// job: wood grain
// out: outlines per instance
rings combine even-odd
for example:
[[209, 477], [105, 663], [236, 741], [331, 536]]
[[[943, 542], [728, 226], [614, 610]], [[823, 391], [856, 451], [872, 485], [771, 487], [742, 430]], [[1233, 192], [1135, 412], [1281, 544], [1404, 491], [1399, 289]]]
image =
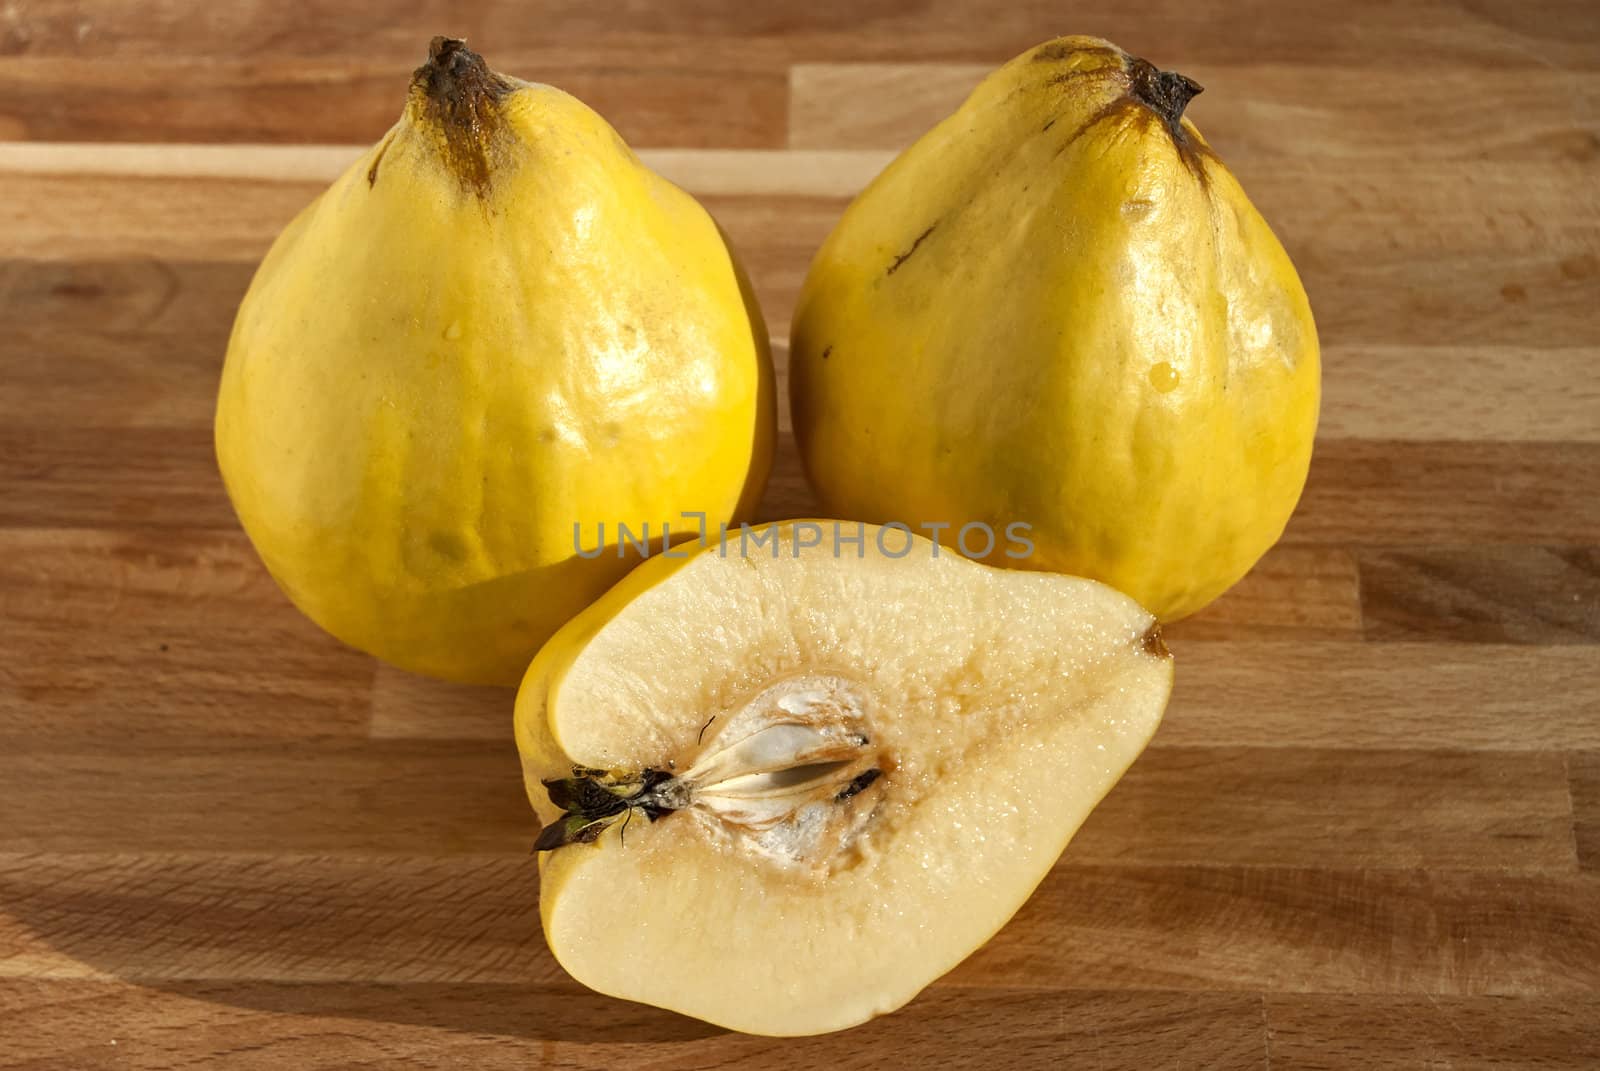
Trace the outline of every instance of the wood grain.
[[504, 854], [385, 855], [361, 848], [313, 855], [290, 852], [270, 854], [238, 842], [218, 854], [139, 852], [0, 855], [0, 887], [7, 955], [0, 962], [0, 977], [121, 978], [148, 984], [189, 980], [416, 983], [548, 985], [568, 982], [543, 943], [537, 911], [537, 865], [525, 848]]
[[45, 738], [114, 750], [126, 741], [183, 740], [196, 736], [252, 738], [359, 737], [367, 730], [373, 662], [334, 641], [297, 613], [272, 583], [241, 532], [170, 529], [157, 533], [102, 530], [0, 529], [0, 646], [8, 653], [0, 678], [0, 740], [37, 741]]
[[152, 851], [345, 851], [528, 852], [539, 829], [521, 786], [520, 768], [512, 742], [308, 741], [264, 748], [254, 741], [199, 737], [180, 745], [123, 747], [78, 751], [47, 743], [30, 747], [20, 742], [0, 762], [0, 793], [9, 821], [0, 834], [0, 851], [118, 851], [133, 843]]
[[1271, 1066], [1282, 1071], [1323, 1071], [1358, 1066], [1379, 1071], [1442, 1068], [1464, 1071], [1513, 1068], [1580, 1069], [1600, 1065], [1600, 1001], [1591, 996], [1540, 999], [1436, 996], [1379, 999], [1333, 995], [1274, 995], [1265, 998]]
[[[161, 260], [140, 256], [126, 259], [90, 260], [7, 259], [0, 262], [0, 314], [7, 327], [4, 352], [11, 371], [34, 365], [39, 387], [86, 389], [87, 383], [47, 381], [49, 348], [82, 337], [104, 337], [120, 342], [158, 338], [171, 347], [189, 341], [189, 348], [198, 349], [213, 340], [205, 333], [228, 330], [254, 270], [254, 265], [214, 261]], [[205, 379], [201, 369], [187, 368], [162, 386], [196, 388]], [[145, 368], [143, 377], [132, 375], [106, 360], [103, 374], [124, 374], [126, 386], [160, 374], [156, 367]], [[30, 332], [48, 342], [29, 345]], [[73, 362], [67, 360], [58, 371], [71, 372]], [[15, 404], [21, 392], [6, 399]]]
[[[1206, 88], [1185, 112], [1230, 165], [1249, 158], [1364, 157], [1378, 158], [1591, 160], [1600, 152], [1600, 79], [1591, 73], [1557, 69], [1525, 70], [1446, 69], [1423, 79], [1405, 67], [1262, 63], [1221, 66], [1172, 60], [1173, 65]], [[794, 148], [903, 148], [959, 107], [969, 92], [993, 69], [990, 65], [907, 64], [797, 64], [790, 68], [789, 143]], [[1501, 110], [1515, 110], [1519, 121], [1506, 125]]]
[[1577, 854], [1581, 865], [1587, 871], [1600, 872], [1600, 748], [1573, 754], [1569, 759], [1570, 790], [1575, 817], [1574, 834]]
[[11, 424], [0, 427], [0, 483], [7, 491], [0, 503], [0, 527], [66, 529], [104, 527], [210, 528], [231, 531], [237, 523], [216, 467], [212, 433], [209, 427], [99, 427], [78, 423], [52, 426]]
[[504, 740], [510, 738], [516, 690], [511, 688], [461, 686], [436, 681], [380, 664], [375, 669], [371, 692], [369, 734], [376, 739], [457, 739]]
[[1458, 547], [1405, 550], [1366, 549], [1359, 553], [1364, 631], [1369, 640], [1454, 640], [1464, 642], [1559, 644], [1600, 642], [1600, 548], [1488, 547]]
[[1390, 545], [1538, 545], [1569, 547], [1593, 546], [1600, 529], [1600, 459], [1600, 443], [1423, 442], [1365, 439], [1319, 440], [1304, 495], [1284, 537], [1294, 543]]
[[439, 0], [417, 4], [388, 0], [317, 12], [313, 33], [295, 12], [251, 4], [197, 21], [185, 0], [159, 0], [134, 11], [67, 0], [40, 0], [9, 21], [0, 51], [46, 57], [119, 54], [134, 58], [167, 57], [175, 47], [241, 64], [271, 57], [313, 56], [341, 66], [355, 56], [392, 57], [408, 71], [430, 35], [447, 31], [499, 49], [570, 46], [587, 42], [610, 50], [633, 43], [653, 43], [663, 56], [713, 47], [727, 40], [771, 64], [852, 60], [979, 61], [992, 64], [1063, 32], [1100, 34], [1139, 48], [1154, 61], [1181, 55], [1199, 63], [1249, 66], [1267, 59], [1287, 65], [1400, 66], [1425, 76], [1454, 65], [1493, 69], [1600, 68], [1593, 42], [1600, 18], [1583, 0], [1556, 0], [1533, 9], [1505, 0], [1469, 4], [1454, 0], [1427, 0], [1398, 9], [1380, 0], [1352, 0], [1335, 8], [1308, 6], [1286, 9], [1258, 0], [1239, 5], [1216, 0], [1158, 0], [1135, 9], [1080, 11], [1067, 20], [1051, 0], [1020, 0], [1003, 8], [976, 7], [970, 0], [926, 0], [917, 4], [840, 2], [756, 8], [736, 0], [689, 0], [631, 10], [626, 20], [582, 0], [551, 0], [533, 21], [517, 8], [494, 4], [467, 11]]
[[138, 259], [98, 261], [0, 260], [0, 368], [10, 389], [0, 392], [0, 414], [8, 424], [51, 428], [82, 423], [89, 413], [98, 427], [205, 428], [211, 424], [223, 357], [233, 317], [253, 270], [249, 264]]
[[1510, 345], [1488, 346], [1438, 346], [1422, 343], [1402, 346], [1335, 346], [1324, 350], [1324, 393], [1319, 434], [1332, 439], [1404, 439], [1420, 441], [1595, 441], [1600, 435], [1600, 388], [1590, 370], [1600, 358], [1600, 347], [1541, 348]]
[[[1054, 870], [1009, 926], [933, 988], [1043, 990], [1086, 989], [1336, 993], [1578, 995], [1592, 991], [1600, 972], [1600, 878], [1578, 874], [1209, 866], [1077, 865], [1069, 859]], [[39, 854], [0, 857], [6, 920], [0, 925], [9, 953], [0, 963], [0, 977], [117, 978], [151, 984], [186, 980], [329, 981], [348, 979], [394, 983], [560, 984], [563, 977], [538, 932], [533, 861], [525, 854], [443, 856], [141, 853]]]
[[1415, 870], [1336, 871], [1269, 867], [1082, 867], [1062, 865], [1006, 929], [949, 977], [971, 985], [1002, 979], [1071, 979], [1074, 986], [1360, 994], [1435, 994], [1591, 995], [1600, 978], [1600, 881], [1591, 875], [1526, 875]]
[[[362, 747], [335, 741], [277, 746], [265, 754], [252, 742], [200, 739], [160, 748], [130, 747], [115, 755], [20, 743], [0, 764], [0, 798], [14, 822], [0, 836], [0, 851], [114, 852], [133, 841], [161, 851], [495, 851], [525, 855], [538, 829], [522, 791], [517, 763], [506, 740], [475, 742], [436, 737], [427, 740], [386, 738]], [[1165, 746], [1154, 749], [1098, 811], [1066, 856], [1074, 863], [1217, 864], [1273, 859], [1279, 865], [1574, 871], [1573, 808], [1561, 755], [1534, 753], [1365, 750], [1358, 763], [1343, 751]], [[142, 802], [131, 810], [119, 802], [131, 795]]]
[[1279, 642], [1338, 639], [1359, 640], [1363, 631], [1360, 578], [1354, 557], [1345, 548], [1282, 544], [1271, 549], [1247, 576], [1201, 613], [1165, 627], [1169, 641], [1180, 645], [1193, 640], [1216, 639]]
[[[1066, 1054], [1092, 1055], [1096, 1069], [1140, 1071], [1180, 1050], [1186, 1066], [1229, 1071], [1263, 1068], [1266, 1051], [1259, 998], [1241, 995], [1106, 991], [932, 991], [899, 1014], [841, 1034], [817, 1038], [773, 1039], [730, 1034], [666, 1012], [617, 1002], [567, 986], [188, 983], [152, 989], [111, 982], [0, 982], [0, 1008], [21, 1038], [19, 1070], [51, 1067], [165, 1069], [184, 1060], [200, 1037], [207, 1051], [232, 1070], [333, 1068], [431, 1069], [455, 1067], [613, 1070], [618, 1051], [646, 1057], [651, 1069], [801, 1066], [873, 1071], [884, 1066], [882, 1052], [915, 1067], [940, 1068], [992, 1061], [1024, 1070], [1058, 1068]], [[85, 1034], [85, 1019], [98, 1028]]]
[[[302, 56], [275, 57], [244, 63], [189, 56], [127, 58], [123, 55], [10, 59], [0, 70], [0, 136], [8, 140], [106, 141], [110, 142], [189, 141], [310, 143], [375, 142], [401, 117], [412, 70], [425, 59], [430, 33], [419, 33], [404, 60], [380, 61], [351, 55], [335, 62]], [[605, 56], [549, 48], [531, 51], [493, 49], [488, 57], [497, 69], [562, 88], [607, 117], [631, 146], [775, 147], [783, 143], [787, 98], [786, 72], [766, 67], [727, 48], [702, 50], [691, 63], [662, 61], [648, 46]]]
[[1267, 858], [1282, 866], [1574, 871], [1573, 802], [1564, 783], [1564, 757], [1550, 753], [1280, 749], [1167, 746], [1154, 748], [1132, 769], [1076, 836], [1065, 857], [1073, 863], [1250, 864]]
[[1600, 650], [1593, 646], [1464, 645], [1453, 643], [1328, 643], [1270, 644], [1219, 642], [1172, 646], [1178, 664], [1175, 691], [1156, 744], [1219, 746], [1409, 749], [1553, 750], [1600, 747]]

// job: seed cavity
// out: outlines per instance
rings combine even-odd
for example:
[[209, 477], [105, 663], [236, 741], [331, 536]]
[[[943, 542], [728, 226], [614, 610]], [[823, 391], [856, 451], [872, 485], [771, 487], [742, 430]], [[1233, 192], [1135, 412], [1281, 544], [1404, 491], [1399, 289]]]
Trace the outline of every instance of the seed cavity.
[[571, 777], [543, 781], [552, 802], [566, 813], [542, 831], [534, 850], [552, 850], [574, 843], [593, 843], [612, 823], [639, 815], [652, 822], [680, 811], [694, 816], [709, 836], [781, 863], [824, 866], [844, 852], [869, 821], [874, 808], [858, 798], [882, 780], [886, 758], [872, 745], [863, 692], [839, 677], [815, 675], [779, 681], [728, 717], [714, 716], [702, 725], [693, 755], [685, 762], [633, 772], [574, 768]]

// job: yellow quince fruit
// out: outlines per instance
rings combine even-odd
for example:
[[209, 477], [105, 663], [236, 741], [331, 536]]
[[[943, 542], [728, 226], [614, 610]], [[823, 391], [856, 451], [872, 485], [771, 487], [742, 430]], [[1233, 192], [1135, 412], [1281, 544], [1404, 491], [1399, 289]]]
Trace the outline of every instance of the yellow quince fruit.
[[774, 421], [773, 380], [765, 328], [734, 255], [711, 217], [693, 198], [644, 167], [602, 117], [556, 88], [496, 75], [460, 41], [438, 38], [411, 85], [403, 116], [388, 134], [291, 223], [266, 256], [239, 311], [222, 376], [215, 428], [219, 464], [238, 516], [271, 573], [299, 608], [339, 639], [407, 669], [461, 682], [514, 684], [548, 636], [638, 563], [616, 545], [619, 524], [660, 550], [665, 526], [684, 531], [742, 517], [755, 508], [770, 464]]
[[1299, 498], [1308, 470], [1319, 409], [1319, 350], [1309, 302], [1287, 254], [1235, 179], [1182, 112], [1200, 86], [1095, 38], [1067, 37], [1035, 47], [990, 75], [959, 108], [892, 163], [851, 205], [810, 268], [792, 325], [790, 378], [795, 432], [809, 476], [826, 511], [838, 516], [930, 527], [1027, 525], [1034, 552], [1019, 561], [992, 548], [990, 561], [1091, 576], [1129, 593], [1166, 621], [1204, 607], [1244, 575], [1280, 535]]

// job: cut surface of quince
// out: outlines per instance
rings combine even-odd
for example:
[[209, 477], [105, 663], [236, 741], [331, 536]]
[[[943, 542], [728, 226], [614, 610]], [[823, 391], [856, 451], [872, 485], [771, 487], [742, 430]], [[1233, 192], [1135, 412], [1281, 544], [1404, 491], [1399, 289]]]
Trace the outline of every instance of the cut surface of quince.
[[866, 526], [861, 544], [795, 537], [804, 521], [771, 526], [762, 545], [730, 538], [681, 559], [653, 558], [555, 636], [531, 666], [517, 698], [516, 729], [529, 795], [541, 820], [541, 915], [548, 944], [566, 971], [593, 989], [752, 1033], [796, 1036], [844, 1028], [898, 1008], [999, 931], [1046, 875], [1073, 834], [1153, 736], [1170, 693], [1173, 666], [1151, 616], [1129, 598], [1092, 580], [979, 565], [925, 540]]

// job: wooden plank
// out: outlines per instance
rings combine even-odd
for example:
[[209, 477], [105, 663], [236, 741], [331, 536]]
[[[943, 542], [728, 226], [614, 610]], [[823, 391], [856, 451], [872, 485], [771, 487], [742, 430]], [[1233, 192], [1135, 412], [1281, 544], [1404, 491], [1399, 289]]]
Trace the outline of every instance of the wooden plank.
[[1574, 837], [1580, 865], [1586, 870], [1600, 873], [1600, 749], [1572, 754], [1569, 758], [1570, 789], [1575, 818]]
[[338, 643], [300, 615], [272, 583], [242, 533], [185, 530], [125, 531], [0, 529], [0, 646], [8, 653], [0, 678], [0, 737], [25, 742], [47, 739], [115, 752], [125, 741], [362, 735], [367, 729], [373, 661]]
[[[78, 175], [211, 180], [256, 180], [295, 184], [332, 183], [367, 151], [367, 145], [173, 144], [85, 142], [0, 142], [0, 173], [20, 175]], [[891, 152], [669, 148], [638, 149], [640, 161], [696, 194], [783, 195], [802, 192], [812, 196], [852, 197], [894, 157]]]
[[1484, 547], [1360, 550], [1361, 603], [1365, 634], [1369, 639], [1544, 644], [1600, 643], [1600, 548]]
[[956, 110], [972, 90], [995, 68], [988, 64], [944, 64], [922, 63], [886, 64], [801, 64], [789, 69], [788, 145], [797, 149], [903, 149]]
[[[1589, 160], [1600, 151], [1600, 77], [1568, 70], [1511, 71], [1466, 67], [1440, 70], [1397, 65], [1374, 68], [1347, 64], [1196, 64], [1175, 54], [1168, 61], [1206, 88], [1186, 112], [1226, 162], [1258, 157], [1404, 157], [1412, 159]], [[906, 64], [798, 64], [790, 69], [789, 146], [815, 149], [902, 149], [959, 107], [969, 92], [993, 69], [990, 65]], [[1517, 123], [1505, 123], [1502, 109], [1515, 112]]]
[[175, 529], [234, 528], [238, 525], [216, 466], [210, 427], [97, 427], [81, 424], [60, 424], [50, 427], [9, 424], [0, 426], [0, 485], [6, 492], [0, 499], [0, 527], [35, 528], [147, 527]]
[[73, 425], [207, 428], [212, 421], [218, 379], [234, 314], [254, 269], [244, 262], [205, 262], [138, 257], [98, 261], [0, 260], [0, 373], [9, 389], [0, 393], [0, 415], [7, 423], [51, 427]]
[[[0, 977], [119, 978], [146, 983], [199, 980], [550, 985], [567, 979], [544, 945], [537, 909], [538, 867], [526, 848], [501, 855], [304, 855], [264, 852], [244, 841], [222, 848], [226, 854], [159, 854], [158, 841], [140, 836], [137, 853], [0, 855]], [[240, 794], [257, 828], [271, 825], [274, 807]], [[420, 804], [411, 815], [387, 817], [409, 826], [428, 819]], [[484, 791], [481, 783], [452, 785], [458, 796]], [[387, 847], [379, 841], [354, 851], [381, 852]], [[307, 810], [320, 802], [300, 793]]]
[[308, 740], [262, 748], [259, 742], [202, 737], [160, 748], [133, 738], [124, 746], [79, 750], [48, 739], [34, 746], [17, 740], [0, 761], [0, 809], [9, 819], [0, 833], [0, 851], [121, 851], [135, 844], [141, 851], [396, 851], [450, 853], [498, 851], [525, 857], [539, 828], [522, 788], [517, 757], [512, 742], [438, 741]]
[[1030, 979], [1048, 987], [1066, 979], [1081, 987], [1230, 989], [1313, 993], [1475, 995], [1592, 995], [1600, 981], [1600, 880], [1590, 875], [1543, 876], [1415, 870], [1331, 871], [1264, 866], [1175, 868], [1083, 867], [1060, 865], [1003, 932], [951, 974], [952, 980], [975, 985]]
[[[425, 59], [430, 33], [420, 33], [406, 56], [384, 61], [356, 53], [336, 61], [304, 55], [245, 61], [235, 52], [212, 57], [177, 54], [154, 59], [117, 54], [74, 57], [12, 56], [0, 71], [0, 134], [7, 140], [320, 143], [377, 141], [402, 115], [413, 69]], [[535, 52], [489, 49], [486, 57], [497, 70], [559, 87], [602, 114], [631, 146], [778, 147], [785, 141], [788, 85], [785, 71], [764, 66], [727, 47], [701, 49], [689, 64], [638, 46], [577, 55], [547, 48]]]
[[326, 186], [348, 170], [371, 147], [371, 143], [332, 144], [188, 143], [50, 142], [0, 141], [0, 172], [19, 175], [88, 175], [140, 178], [239, 180]]
[[1545, 750], [1600, 747], [1600, 649], [1594, 645], [1547, 647], [1426, 643], [1368, 643], [1315, 642], [1275, 644], [1217, 642], [1173, 645], [1178, 668], [1174, 694], [1156, 745], [1430, 749]]
[[[192, 334], [170, 334], [158, 331], [106, 329], [89, 325], [103, 302], [83, 298], [71, 326], [11, 329], [11, 316], [0, 317], [6, 333], [0, 337], [0, 369], [8, 388], [0, 397], [0, 411], [9, 424], [56, 428], [93, 421], [96, 427], [170, 428], [200, 431], [212, 425], [218, 385], [232, 317], [243, 291], [205, 310]], [[230, 274], [239, 274], [240, 264]]]
[[[1457, 871], [1296, 869], [1267, 866], [1193, 867], [1084, 866], [1067, 862], [1057, 867], [1007, 927], [936, 986], [959, 989], [1074, 989], [1551, 995], [1592, 993], [1600, 981], [1600, 877]], [[0, 857], [0, 976], [125, 979], [153, 984], [179, 980], [336, 981], [545, 985], [563, 978], [539, 935], [533, 862], [523, 853], [455, 857], [261, 854], [157, 855], [152, 848], [139, 854], [36, 854]]]
[[1386, 546], [1503, 545], [1592, 546], [1600, 537], [1600, 443], [1419, 442], [1370, 440], [1322, 440], [1317, 444], [1306, 489], [1283, 538], [1292, 543]]
[[1270, 1064], [1279, 1071], [1331, 1071], [1355, 1067], [1377, 1071], [1447, 1068], [1457, 1071], [1501, 1071], [1508, 1068], [1579, 1071], [1600, 1065], [1600, 999], [1592, 994], [1533, 999], [1510, 997], [1388, 997], [1272, 994], [1265, 998]]
[[[1260, 997], [1241, 994], [930, 990], [902, 1011], [844, 1033], [807, 1038], [777, 1039], [735, 1034], [674, 1014], [589, 993], [573, 986], [305, 984], [202, 982], [147, 988], [111, 981], [28, 981], [0, 984], [0, 1009], [12, 1030], [7, 1066], [21, 1069], [72, 1068], [167, 1069], [199, 1058], [238, 1071], [298, 1069], [549, 1068], [615, 1071], [620, 1057], [652, 1070], [792, 1066], [878, 1071], [892, 1052], [895, 1063], [938, 1071], [964, 1066], [975, 1051], [1007, 1068], [1046, 1071], [1088, 1053], [1099, 1071], [1142, 1071], [1157, 1064], [1231, 1071], [1264, 1067], [1265, 1049]], [[1181, 1066], [1166, 1060], [1176, 1046], [1183, 1053]]]
[[1283, 230], [1281, 236], [1295, 260], [1315, 311], [1320, 339], [1330, 346], [1405, 345], [1486, 345], [1524, 349], [1593, 344], [1594, 318], [1583, 310], [1592, 308], [1597, 296], [1596, 269], [1600, 262], [1588, 253], [1422, 254], [1401, 246], [1363, 261], [1363, 255], [1349, 250], [1325, 253], [1315, 248], [1316, 237]]
[[1282, 749], [1201, 747], [1154, 747], [1140, 759], [1077, 834], [1065, 857], [1070, 864], [1120, 863], [1248, 865], [1269, 859], [1273, 865], [1337, 868], [1418, 867], [1572, 872], [1577, 867], [1572, 840], [1572, 810], [1563, 755], [1555, 753]]
[[[557, 55], [592, 49], [597, 64], [621, 48], [651, 49], [658, 62], [692, 66], [706, 50], [725, 45], [754, 62], [779, 67], [795, 62], [900, 60], [996, 63], [1067, 30], [1110, 37], [1158, 62], [1315, 64], [1408, 69], [1469, 65], [1496, 68], [1600, 67], [1597, 15], [1584, 0], [1554, 0], [1531, 10], [1510, 0], [1468, 5], [1457, 0], [1425, 0], [1398, 8], [1381, 0], [1357, 0], [1332, 8], [1310, 5], [1287, 8], [1262, 0], [1160, 0], [1136, 7], [1076, 12], [1069, 28], [1054, 0], [1022, 0], [998, 8], [967, 0], [929, 0], [910, 6], [887, 2], [810, 4], [777, 9], [730, 0], [701, 0], [628, 10], [627, 17], [579, 0], [544, 3], [536, 20], [511, 7], [489, 6], [466, 12], [447, 4], [367, 3], [320, 14], [313, 33], [291, 13], [254, 5], [195, 19], [189, 5], [173, 0], [143, 5], [137, 14], [108, 8], [87, 19], [75, 0], [37, 0], [6, 27], [7, 51], [51, 58], [119, 56], [171, 62], [174, 53], [251, 65], [282, 58], [315, 58], [335, 67], [357, 60], [391, 59], [403, 71], [415, 64], [429, 37], [446, 29], [473, 42], [493, 58], [543, 48]], [[498, 62], [503, 69], [536, 78], [537, 66]]]
[[1354, 556], [1344, 548], [1281, 544], [1268, 551], [1247, 576], [1201, 613], [1165, 627], [1169, 642], [1181, 644], [1196, 640], [1246, 640], [1296, 642], [1314, 639], [1361, 639], [1361, 613], [1359, 579]]
[[[22, 374], [30, 362], [42, 366], [30, 373], [39, 381], [29, 386], [40, 390], [49, 386], [43, 374], [51, 368], [70, 379], [73, 370], [69, 361], [49, 362], [50, 349], [72, 357], [76, 339], [107, 338], [126, 344], [178, 346], [193, 335], [199, 338], [190, 347], [213, 349], [219, 331], [225, 344], [235, 309], [254, 272], [254, 264], [240, 261], [161, 260], [139, 255], [123, 258], [96, 260], [0, 259], [0, 320], [7, 330], [0, 342], [8, 378]], [[167, 376], [163, 386], [176, 389], [191, 379], [214, 378], [217, 369], [183, 363], [182, 373]], [[100, 374], [116, 374], [111, 361], [106, 360]], [[215, 388], [215, 383], [201, 383], [190, 387]], [[153, 366], [145, 374], [158, 375]]]
[[1410, 441], [1600, 441], [1600, 389], [1591, 373], [1600, 356], [1600, 347], [1539, 348], [1511, 345], [1483, 346], [1468, 345], [1436, 346], [1420, 344], [1401, 346], [1333, 346], [1323, 350], [1323, 396], [1319, 434], [1334, 439], [1400, 439]]
[[843, 199], [811, 196], [759, 197], [713, 196], [702, 200], [727, 234], [750, 277], [771, 335], [787, 339], [795, 304], [813, 256], [829, 236], [847, 202]]
[[454, 685], [419, 676], [379, 663], [376, 668], [371, 699], [370, 735], [378, 739], [445, 739], [510, 740], [516, 689]]
[[[165, 177], [5, 175], [0, 178], [0, 219], [8, 233], [7, 255], [43, 260], [80, 260], [118, 257], [253, 261], [263, 256], [273, 237], [327, 185], [263, 180], [203, 179], [177, 181]], [[97, 221], [93, 229], [80, 225], [85, 218]], [[125, 214], [117, 209], [119, 203], [131, 209]]]

